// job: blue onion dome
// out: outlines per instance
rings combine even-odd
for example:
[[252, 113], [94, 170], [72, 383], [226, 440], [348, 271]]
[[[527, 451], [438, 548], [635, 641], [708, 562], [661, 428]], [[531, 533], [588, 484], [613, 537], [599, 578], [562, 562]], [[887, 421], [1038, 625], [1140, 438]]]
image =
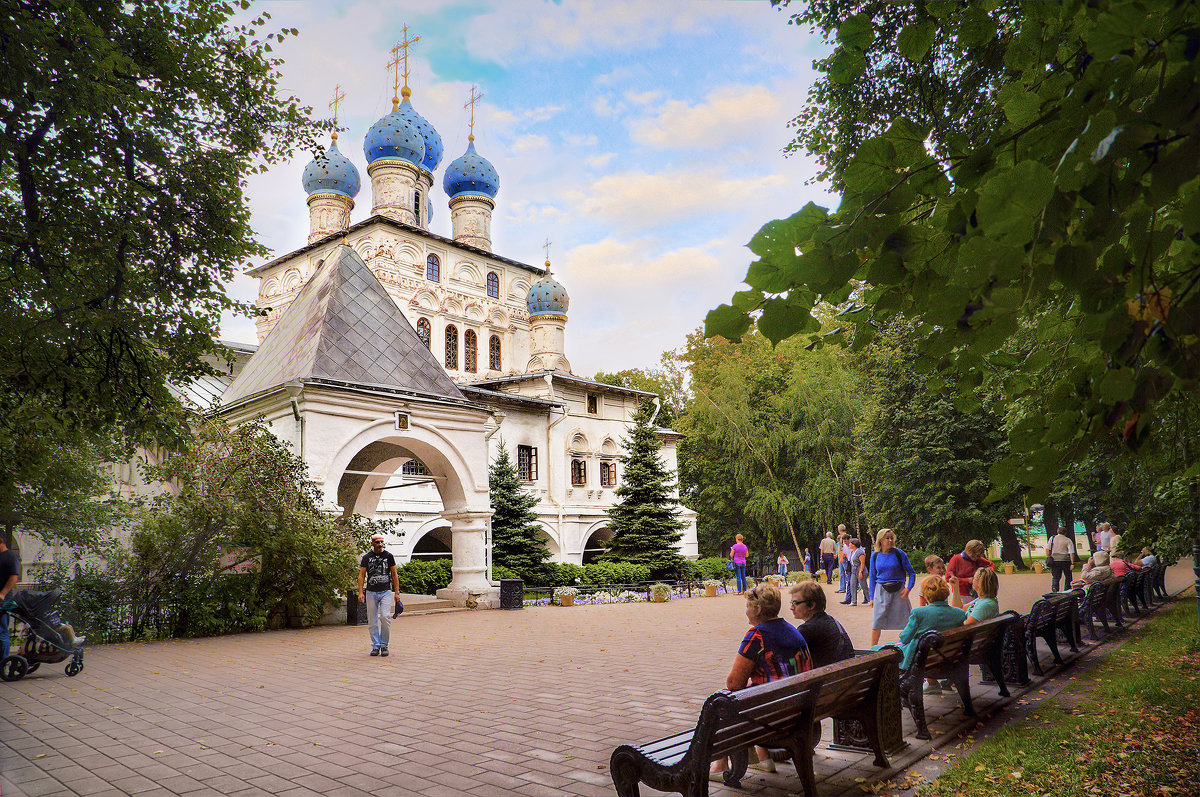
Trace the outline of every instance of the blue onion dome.
[[464, 154], [450, 163], [446, 170], [443, 181], [444, 190], [452, 198], [463, 196], [482, 196], [493, 200], [499, 189], [499, 177], [494, 167], [488, 160], [477, 154], [474, 145], [474, 137], [470, 136], [467, 150]]
[[420, 166], [425, 156], [425, 140], [415, 124], [398, 110], [398, 102], [394, 99], [392, 112], [378, 120], [369, 130], [364, 140], [364, 152], [368, 165], [385, 158], [392, 158], [404, 160], [416, 166]]
[[551, 276], [549, 269], [550, 264], [547, 260], [546, 265], [547, 271], [546, 275], [533, 284], [528, 293], [526, 301], [530, 317], [549, 315], [556, 315], [565, 316], [569, 306], [569, 298], [564, 287]]
[[302, 178], [302, 184], [305, 191], [309, 196], [319, 193], [333, 193], [353, 199], [360, 189], [361, 180], [357, 167], [337, 149], [336, 134], [334, 134], [333, 141], [328, 149], [316, 157], [305, 167]]
[[432, 124], [416, 111], [409, 100], [411, 93], [407, 86], [402, 89], [403, 100], [395, 112], [408, 121], [412, 127], [421, 135], [425, 146], [424, 156], [420, 164], [423, 168], [432, 173], [440, 164], [444, 154], [444, 146], [442, 138]]

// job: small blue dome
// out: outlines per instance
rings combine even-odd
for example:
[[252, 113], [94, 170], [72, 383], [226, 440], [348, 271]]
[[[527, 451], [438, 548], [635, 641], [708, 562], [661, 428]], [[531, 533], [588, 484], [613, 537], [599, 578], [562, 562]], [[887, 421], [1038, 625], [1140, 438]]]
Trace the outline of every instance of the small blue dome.
[[465, 153], [450, 163], [446, 170], [443, 181], [443, 189], [452, 198], [465, 195], [479, 195], [493, 200], [499, 189], [499, 177], [493, 165], [486, 159], [476, 153], [472, 137]]
[[527, 307], [531, 318], [543, 315], [566, 315], [569, 305], [569, 298], [564, 287], [548, 273], [537, 281], [530, 289], [527, 295]]
[[364, 154], [369, 165], [382, 158], [395, 158], [404, 160], [416, 166], [420, 166], [425, 156], [425, 141], [421, 133], [411, 119], [407, 118], [398, 110], [394, 110], [376, 122], [369, 130], [364, 140]]
[[416, 111], [407, 98], [407, 89], [406, 96], [395, 113], [408, 121], [412, 128], [416, 130], [421, 136], [425, 146], [424, 155], [420, 165], [431, 173], [439, 166], [444, 154], [444, 147], [442, 138], [432, 124]]
[[325, 192], [338, 194], [353, 199], [360, 189], [361, 180], [359, 172], [355, 165], [338, 150], [336, 143], [332, 143], [326, 151], [316, 157], [305, 167], [302, 178], [302, 185], [308, 195]]

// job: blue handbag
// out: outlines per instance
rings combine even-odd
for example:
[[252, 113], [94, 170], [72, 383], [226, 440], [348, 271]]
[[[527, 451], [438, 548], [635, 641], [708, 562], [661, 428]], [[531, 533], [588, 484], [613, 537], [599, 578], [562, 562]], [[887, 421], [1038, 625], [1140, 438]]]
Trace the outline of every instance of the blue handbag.
[[734, 562], [730, 559], [731, 560], [727, 560], [726, 567], [726, 571], [735, 571], [735, 566]]

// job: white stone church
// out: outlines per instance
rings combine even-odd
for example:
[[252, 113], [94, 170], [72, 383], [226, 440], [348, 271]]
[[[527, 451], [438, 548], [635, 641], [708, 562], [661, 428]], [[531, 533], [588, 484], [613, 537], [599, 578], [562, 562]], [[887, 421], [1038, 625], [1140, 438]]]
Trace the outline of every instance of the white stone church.
[[[261, 417], [303, 457], [330, 510], [400, 521], [402, 532], [388, 543], [398, 560], [452, 554], [454, 578], [444, 596], [458, 603], [495, 600], [489, 557], [488, 465], [506, 445], [528, 490], [535, 494], [542, 533], [555, 562], [589, 562], [609, 536], [607, 514], [623, 475], [617, 456], [638, 405], [653, 395], [574, 376], [565, 348], [569, 299], [549, 270], [492, 253], [491, 222], [500, 180], [493, 165], [476, 152], [472, 134], [466, 152], [446, 166], [441, 183], [448, 198], [453, 230], [451, 239], [430, 232], [437, 171], [444, 156], [441, 135], [413, 107], [407, 85], [388, 113], [369, 129], [363, 145], [371, 191], [370, 214], [355, 223], [352, 217], [360, 187], [360, 170], [333, 144], [303, 170], [311, 230], [305, 246], [247, 272], [259, 280], [258, 348], [242, 347], [220, 395], [220, 415], [233, 424]], [[683, 555], [697, 556], [695, 513], [684, 508]], [[665, 465], [676, 470], [678, 433], [660, 428]]]

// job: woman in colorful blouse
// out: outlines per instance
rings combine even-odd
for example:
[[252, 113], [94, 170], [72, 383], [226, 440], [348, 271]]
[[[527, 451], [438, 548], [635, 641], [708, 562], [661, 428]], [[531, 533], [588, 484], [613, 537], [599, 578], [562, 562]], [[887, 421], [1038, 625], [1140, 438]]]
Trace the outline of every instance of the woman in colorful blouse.
[[[746, 592], [746, 617], [752, 626], [741, 641], [726, 683], [726, 688], [733, 691], [795, 675], [808, 671], [812, 666], [809, 649], [800, 631], [779, 616], [782, 600], [780, 590], [771, 584], [760, 584]], [[774, 771], [774, 765], [766, 748], [756, 748], [759, 760], [755, 768]], [[721, 782], [723, 772], [728, 766], [728, 759], [723, 758], [713, 762], [710, 771], [710, 779]]]

